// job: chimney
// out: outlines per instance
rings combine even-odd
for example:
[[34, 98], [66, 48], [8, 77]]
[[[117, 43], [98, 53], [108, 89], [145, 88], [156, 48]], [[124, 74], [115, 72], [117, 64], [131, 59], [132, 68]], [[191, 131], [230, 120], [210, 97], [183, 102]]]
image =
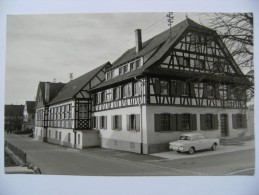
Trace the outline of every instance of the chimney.
[[142, 48], [142, 40], [141, 33], [141, 29], [136, 29], [135, 32], [135, 37], [136, 49], [136, 53], [138, 53]]
[[49, 95], [50, 91], [50, 83], [49, 82], [45, 82], [45, 100], [47, 104], [49, 101], [49, 97], [50, 93]]

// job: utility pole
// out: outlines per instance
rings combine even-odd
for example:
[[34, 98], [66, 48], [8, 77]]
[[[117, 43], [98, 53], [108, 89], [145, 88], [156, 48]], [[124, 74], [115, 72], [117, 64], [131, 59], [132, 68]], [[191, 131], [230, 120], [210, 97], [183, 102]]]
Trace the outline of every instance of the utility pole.
[[69, 73], [70, 82], [71, 81], [73, 80], [73, 73]]
[[170, 41], [171, 39], [171, 28], [173, 23], [174, 15], [173, 17], [173, 12], [169, 12], [166, 16], [167, 16], [168, 20], [167, 18], [168, 25], [170, 28]]

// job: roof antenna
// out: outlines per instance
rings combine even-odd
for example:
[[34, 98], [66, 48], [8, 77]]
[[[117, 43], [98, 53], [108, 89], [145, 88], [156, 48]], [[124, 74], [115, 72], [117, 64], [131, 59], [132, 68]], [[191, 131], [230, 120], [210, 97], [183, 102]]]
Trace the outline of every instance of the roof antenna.
[[73, 80], [73, 73], [69, 73], [70, 82], [71, 81]]
[[168, 20], [167, 18], [168, 25], [170, 28], [170, 41], [171, 39], [171, 28], [173, 23], [174, 15], [173, 17], [173, 12], [169, 12], [166, 16], [167, 16]]

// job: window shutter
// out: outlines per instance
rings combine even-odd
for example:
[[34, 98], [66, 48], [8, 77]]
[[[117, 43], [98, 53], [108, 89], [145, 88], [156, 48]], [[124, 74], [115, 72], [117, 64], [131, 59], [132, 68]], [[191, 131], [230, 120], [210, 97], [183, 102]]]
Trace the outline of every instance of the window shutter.
[[96, 129], [98, 129], [98, 117], [95, 117], [96, 121], [95, 120], [96, 124]]
[[247, 123], [246, 114], [243, 114], [242, 116], [243, 128], [247, 128]]
[[177, 117], [176, 116], [178, 115], [174, 114], [171, 114], [170, 117], [170, 125], [171, 131], [176, 131], [177, 129]]
[[160, 94], [161, 92], [160, 82], [159, 79], [156, 79], [155, 82], [155, 94]]
[[177, 130], [181, 131], [182, 129], [182, 115], [181, 114], [177, 114]]
[[237, 119], [236, 114], [232, 114], [232, 123], [233, 129], [237, 129]]
[[216, 130], [218, 129], [218, 114], [214, 114], [213, 117], [212, 121], [213, 123], [213, 129]]
[[136, 117], [136, 131], [140, 131], [140, 114], [137, 114]]
[[119, 91], [119, 98], [120, 100], [123, 96], [123, 89], [121, 85], [118, 89]]
[[94, 126], [94, 117], [91, 117], [91, 127], [93, 130]]
[[207, 90], [207, 84], [205, 82], [203, 85], [203, 97], [206, 98], [208, 97]]
[[181, 96], [182, 94], [182, 82], [178, 81], [177, 84], [177, 89], [176, 90], [177, 96]]
[[127, 129], [129, 132], [130, 128], [130, 115], [126, 115], [126, 123]]
[[115, 116], [113, 116], [111, 117], [112, 121], [112, 130], [116, 129], [115, 128]]
[[206, 115], [204, 114], [200, 114], [200, 120], [201, 130], [206, 130], [205, 119]]
[[215, 95], [216, 99], [220, 99], [220, 93], [219, 88], [219, 84], [216, 84], [215, 87]]
[[176, 81], [171, 81], [171, 89], [170, 94], [174, 96], [175, 94], [176, 96]]
[[103, 127], [102, 120], [102, 116], [97, 117], [99, 118], [99, 127], [102, 128]]
[[157, 132], [161, 131], [161, 115], [159, 114], [154, 114], [155, 120], [155, 132]]
[[191, 83], [189, 84], [190, 88], [190, 95], [191, 97], [195, 97], [196, 96], [195, 93], [194, 87], [194, 83]]
[[104, 116], [104, 129], [107, 129], [107, 116]]
[[122, 115], [119, 115], [119, 130], [122, 130]]
[[197, 119], [196, 114], [191, 114], [190, 117], [191, 126], [191, 130], [197, 130]]

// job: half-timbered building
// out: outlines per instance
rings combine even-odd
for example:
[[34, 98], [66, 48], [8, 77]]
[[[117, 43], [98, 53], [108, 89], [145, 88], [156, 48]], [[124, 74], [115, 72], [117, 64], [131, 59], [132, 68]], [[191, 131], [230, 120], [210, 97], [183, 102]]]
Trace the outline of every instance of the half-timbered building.
[[89, 90], [97, 86], [104, 81], [104, 70], [110, 67], [110, 63], [108, 62], [81, 76], [65, 84], [61, 85], [59, 90], [58, 90], [53, 98], [49, 100], [45, 107], [47, 107], [47, 114], [45, 118], [45, 123], [46, 127], [43, 135], [46, 141], [52, 143], [58, 144], [69, 147], [83, 148], [88, 147], [99, 146], [99, 136], [98, 131], [91, 130], [91, 121], [92, 103], [92, 99]]
[[136, 42], [135, 46], [127, 51], [113, 63], [111, 67], [105, 71], [105, 81], [91, 90], [93, 99], [92, 128], [98, 130], [100, 135], [100, 143], [102, 147], [147, 154], [167, 150], [169, 142], [175, 140], [184, 132], [201, 132], [208, 137], [237, 137], [241, 135], [249, 135], [247, 128], [247, 118], [245, 113], [246, 103], [246, 90], [251, 84], [241, 71], [216, 31], [198, 24], [188, 18], [170, 29], [142, 43], [141, 30], [137, 29], [135, 32]]

